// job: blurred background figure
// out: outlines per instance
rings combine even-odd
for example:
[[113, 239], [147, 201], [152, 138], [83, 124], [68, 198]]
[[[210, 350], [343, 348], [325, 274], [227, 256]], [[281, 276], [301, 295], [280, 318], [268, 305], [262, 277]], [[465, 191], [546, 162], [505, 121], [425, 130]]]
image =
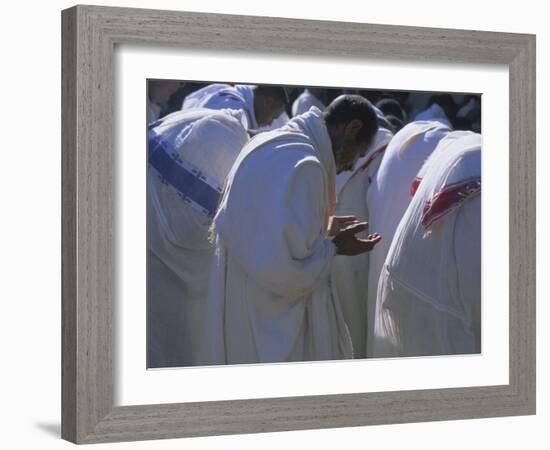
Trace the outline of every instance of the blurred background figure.
[[147, 92], [148, 96], [147, 103], [147, 124], [149, 124], [162, 116], [163, 107], [169, 100], [172, 95], [177, 92], [183, 83], [179, 81], [169, 80], [148, 80], [148, 87]]
[[325, 109], [327, 102], [327, 94], [325, 89], [321, 88], [310, 88], [305, 89], [294, 101], [292, 105], [292, 117], [296, 116], [308, 111], [312, 107], [310, 106], [315, 106], [321, 110]]
[[465, 96], [465, 100], [459, 109], [457, 113], [457, 118], [465, 118], [470, 122], [471, 126], [471, 130], [475, 132], [481, 132], [481, 100], [479, 95], [468, 95], [470, 96]]
[[406, 123], [397, 117], [392, 115], [390, 115], [385, 116], [385, 117], [387, 121], [392, 126], [393, 132], [398, 132], [404, 125]]
[[273, 121], [285, 112], [288, 99], [288, 94], [286, 89], [280, 86], [262, 85], [254, 86], [248, 85], [210, 84], [188, 95], [183, 101], [182, 110], [187, 110], [195, 108], [205, 108], [218, 110], [223, 109], [232, 109], [244, 112], [244, 125], [247, 129], [256, 130], [262, 127], [270, 127]]
[[392, 98], [383, 98], [376, 103], [376, 107], [383, 112], [383, 114], [387, 117], [391, 116], [396, 118], [400, 121], [401, 125], [407, 122], [407, 114], [403, 109], [401, 105], [396, 99]]
[[427, 109], [417, 114], [414, 119], [415, 121], [426, 120], [436, 120], [450, 127], [452, 126], [451, 121], [455, 116], [457, 111], [457, 105], [451, 94], [435, 94], [430, 97], [427, 104]]

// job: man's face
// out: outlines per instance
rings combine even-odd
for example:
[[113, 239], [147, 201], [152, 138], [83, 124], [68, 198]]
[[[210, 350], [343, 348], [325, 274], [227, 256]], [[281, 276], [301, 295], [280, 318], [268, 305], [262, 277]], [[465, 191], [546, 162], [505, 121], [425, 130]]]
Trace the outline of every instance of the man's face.
[[365, 156], [369, 147], [369, 142], [362, 141], [357, 139], [357, 135], [363, 124], [360, 120], [355, 120], [345, 125], [341, 125], [336, 128], [333, 138], [333, 150], [335, 158], [337, 173], [353, 170], [355, 164], [359, 158]]
[[284, 112], [285, 108], [284, 102], [281, 99], [269, 96], [261, 95], [254, 95], [254, 111], [256, 120], [258, 127], [267, 126], [271, 124], [273, 120], [280, 116]]

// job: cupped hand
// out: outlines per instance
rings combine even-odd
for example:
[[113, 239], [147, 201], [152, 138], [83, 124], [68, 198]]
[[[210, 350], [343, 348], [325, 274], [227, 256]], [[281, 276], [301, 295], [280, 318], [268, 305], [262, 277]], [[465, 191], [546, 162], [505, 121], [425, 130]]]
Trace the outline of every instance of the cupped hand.
[[382, 239], [382, 236], [377, 233], [370, 234], [366, 239], [357, 238], [356, 234], [360, 233], [368, 228], [368, 222], [359, 222], [348, 226], [334, 237], [333, 241], [337, 248], [337, 254], [349, 256], [355, 256], [372, 250], [377, 243]]
[[348, 227], [355, 224], [360, 223], [356, 216], [352, 215], [347, 215], [345, 216], [331, 216], [329, 220], [328, 231], [328, 236], [334, 236]]

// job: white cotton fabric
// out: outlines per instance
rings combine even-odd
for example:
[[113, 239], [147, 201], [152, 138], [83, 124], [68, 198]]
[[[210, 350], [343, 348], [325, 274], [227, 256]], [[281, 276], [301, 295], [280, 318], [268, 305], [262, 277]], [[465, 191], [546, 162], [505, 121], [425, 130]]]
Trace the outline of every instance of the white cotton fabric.
[[[195, 360], [199, 321], [206, 303], [209, 270], [214, 246], [208, 241], [208, 232], [212, 220], [202, 210], [183, 200], [172, 186], [164, 182], [153, 167], [148, 168], [147, 236], [148, 254], [148, 367], [178, 366], [194, 364]], [[204, 174], [214, 185], [223, 186], [227, 174], [241, 149], [247, 141], [248, 136], [240, 121], [240, 113], [232, 111], [215, 111], [203, 109], [195, 109], [190, 111], [180, 111], [165, 117], [152, 131], [189, 166]]]
[[286, 111], [283, 111], [278, 117], [273, 120], [271, 124], [260, 127], [255, 131], [260, 132], [261, 132], [273, 130], [281, 127], [285, 125], [290, 119]]
[[481, 135], [473, 133], [459, 133], [459, 137], [443, 139], [428, 161], [428, 169], [397, 229], [380, 277], [375, 323], [374, 356], [405, 356], [480, 353], [481, 257], [481, 196], [479, 190], [474, 190], [447, 209], [445, 214], [428, 224], [422, 222], [425, 206], [434, 200], [440, 191], [472, 179], [481, 179]]
[[350, 358], [352, 354], [351, 343], [338, 300], [330, 286], [330, 268], [336, 248], [326, 234], [327, 223], [335, 204], [335, 164], [329, 135], [320, 110], [313, 108], [307, 113], [293, 119], [283, 128], [256, 135], [241, 152], [228, 177], [227, 188], [214, 221], [217, 241], [208, 298], [209, 308], [204, 324], [203, 364], [247, 363]]
[[243, 119], [243, 125], [248, 129], [256, 129], [258, 126], [255, 116], [254, 109], [254, 86], [250, 85], [237, 85], [233, 86], [226, 84], [216, 83], [204, 87], [188, 95], [184, 100], [182, 106], [182, 110], [187, 110], [195, 108], [205, 108], [217, 110], [226, 109], [240, 110], [244, 112]]
[[[365, 253], [360, 255], [350, 256], [337, 255], [334, 260], [332, 271], [332, 278], [334, 287], [337, 291], [352, 340], [354, 352], [354, 358], [364, 358], [366, 353], [365, 349], [366, 337], [366, 317], [369, 254]], [[366, 193], [383, 157], [384, 150], [392, 137], [392, 133], [384, 128], [379, 128], [372, 144], [364, 157], [360, 158], [355, 165], [353, 171], [343, 172], [337, 175], [337, 182], [338, 200], [335, 214], [343, 216], [353, 215], [362, 220], [369, 220], [367, 206], [365, 201]], [[370, 227], [369, 232], [378, 232], [375, 228]], [[368, 231], [359, 236], [366, 237]], [[368, 167], [364, 166], [368, 161]]]
[[369, 264], [368, 270], [367, 323], [367, 356], [372, 356], [374, 323], [374, 317], [379, 279], [382, 267], [393, 239], [395, 231], [411, 200], [411, 186], [417, 174], [425, 162], [441, 140], [451, 132], [450, 128], [438, 121], [417, 121], [407, 125], [398, 132], [389, 143], [379, 167], [372, 180], [366, 196], [366, 204], [369, 210], [369, 229], [381, 234], [382, 239], [368, 255]]
[[313, 105], [322, 111], [326, 108], [326, 105], [318, 98], [314, 95], [306, 88], [295, 100], [292, 105], [292, 117], [302, 114], [308, 111]]
[[[346, 186], [349, 180], [354, 180], [352, 184], [358, 183], [354, 179], [361, 174], [369, 184], [372, 180], [383, 158], [384, 153], [384, 149], [388, 144], [393, 136], [393, 133], [384, 127], [379, 127], [375, 135], [373, 142], [365, 155], [357, 160], [352, 170], [339, 173], [336, 177], [336, 190], [338, 194], [338, 202], [341, 203], [340, 197], [344, 197], [344, 191], [355, 190], [353, 186]], [[365, 189], [361, 203], [364, 203], [364, 199]], [[364, 167], [368, 160], [368, 167]], [[354, 201], [352, 203], [359, 203]]]
[[414, 121], [430, 121], [435, 120], [451, 128], [451, 124], [444, 111], [438, 103], [433, 103], [430, 107], [423, 111], [419, 113], [415, 116]]

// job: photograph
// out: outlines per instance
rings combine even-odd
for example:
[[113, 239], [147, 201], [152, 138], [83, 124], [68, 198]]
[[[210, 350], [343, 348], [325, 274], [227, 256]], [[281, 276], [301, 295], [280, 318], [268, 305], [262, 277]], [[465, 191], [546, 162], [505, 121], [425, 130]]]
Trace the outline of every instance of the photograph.
[[481, 239], [482, 97], [481, 93], [385, 90], [373, 88], [247, 84], [241, 82], [147, 79], [146, 120], [147, 216], [146, 339], [147, 369], [224, 365], [482, 354], [481, 305]]
[[[537, 295], [537, 164], [539, 36], [545, 29], [541, 15], [501, 11], [498, 26], [490, 6], [460, 7], [433, 20], [419, 7], [388, 8], [304, 8], [294, 1], [291, 8], [242, 10], [224, 4], [224, 10], [148, 8], [78, 5], [62, 10], [60, 32], [61, 84], [40, 79], [43, 94], [61, 87], [61, 127], [49, 127], [61, 144], [61, 164], [51, 157], [61, 177], [61, 319], [61, 422], [61, 438], [79, 444], [186, 438], [224, 439], [222, 435], [304, 433], [304, 442], [338, 432], [329, 447], [353, 441], [382, 445], [438, 447], [451, 434], [458, 449], [467, 447], [473, 433], [489, 446], [517, 448], [541, 430], [539, 338]], [[13, 163], [14, 186], [21, 186], [21, 166]], [[25, 271], [15, 289], [29, 285], [28, 264]], [[239, 448], [250, 438], [231, 438]], [[28, 226], [36, 229], [36, 211]], [[38, 169], [51, 179], [52, 170]]]

